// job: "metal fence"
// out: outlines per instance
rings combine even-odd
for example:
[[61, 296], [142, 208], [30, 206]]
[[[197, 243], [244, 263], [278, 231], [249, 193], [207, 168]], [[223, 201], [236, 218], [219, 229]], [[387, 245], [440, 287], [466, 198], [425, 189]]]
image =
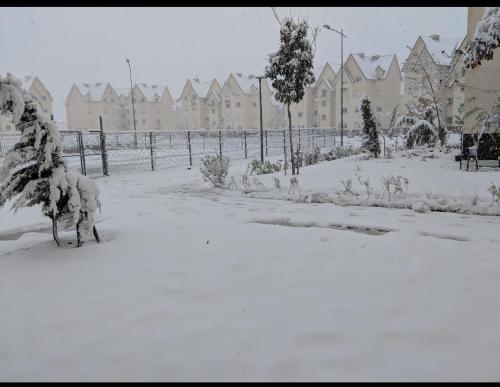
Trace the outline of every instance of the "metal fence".
[[[213, 131], [209, 130], [129, 132], [100, 132], [62, 131], [63, 154], [69, 166], [80, 170], [83, 175], [108, 175], [128, 171], [138, 171], [153, 170], [176, 166], [192, 166], [199, 165], [202, 158], [209, 154], [215, 154], [235, 160], [244, 159], [260, 159], [261, 139], [259, 128], [250, 130], [233, 130]], [[293, 129], [293, 142], [295, 151], [299, 146], [302, 153], [312, 151], [316, 146], [322, 149], [330, 149], [339, 144], [335, 129], [331, 128]], [[279, 157], [289, 159], [289, 136], [288, 129], [269, 129], [264, 131], [262, 143], [265, 157]], [[19, 139], [19, 135], [10, 135], [2, 134], [0, 138], [0, 162]], [[349, 145], [346, 137], [344, 135], [344, 145]]]

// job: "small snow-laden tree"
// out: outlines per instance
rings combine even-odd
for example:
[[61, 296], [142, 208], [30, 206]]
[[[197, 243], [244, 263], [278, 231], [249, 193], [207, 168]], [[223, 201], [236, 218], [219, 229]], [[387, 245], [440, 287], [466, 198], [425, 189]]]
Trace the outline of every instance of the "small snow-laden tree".
[[43, 214], [52, 220], [54, 241], [60, 245], [57, 229], [57, 221], [63, 222], [67, 227], [76, 225], [79, 248], [82, 244], [82, 236], [85, 240], [92, 231], [98, 243], [99, 239], [94, 222], [94, 213], [100, 206], [98, 198], [99, 192], [94, 182], [81, 174], [69, 170], [63, 159], [59, 132], [54, 122], [48, 122], [46, 117], [39, 112], [39, 105], [33, 101], [31, 94], [22, 90], [20, 82], [9, 74], [4, 78], [0, 77], [0, 113], [10, 113], [17, 130], [21, 133], [20, 140], [7, 153], [0, 170], [0, 208], [9, 200], [14, 200], [12, 207], [15, 211], [23, 207], [41, 205]]
[[474, 34], [472, 40], [468, 45], [463, 61], [466, 68], [474, 68], [481, 65], [481, 60], [485, 60], [488, 61], [493, 59], [494, 50], [500, 46], [500, 7], [486, 7], [483, 17], [478, 23]]
[[482, 136], [486, 133], [491, 136], [499, 131], [500, 131], [500, 93], [497, 93], [496, 99], [492, 106], [490, 110], [488, 111], [480, 107], [475, 107], [469, 111], [464, 114], [464, 117], [467, 118], [471, 116], [475, 116], [474, 120], [476, 121], [475, 126], [474, 124], [473, 128], [478, 130], [477, 142], [475, 144], [477, 147]]
[[208, 155], [201, 160], [202, 164], [200, 168], [204, 181], [210, 182], [216, 187], [222, 188], [225, 184], [226, 178], [228, 174], [229, 170], [230, 160], [228, 157], [222, 157], [218, 155]]
[[308, 30], [309, 26], [306, 20], [294, 22], [293, 18], [284, 18], [280, 23], [280, 45], [278, 51], [269, 55], [268, 59], [269, 63], [266, 67], [265, 72], [265, 76], [271, 79], [272, 86], [276, 91], [276, 99], [287, 106], [289, 126], [289, 141], [292, 170], [292, 175], [298, 174], [299, 168], [295, 160], [296, 156], [293, 149], [292, 130], [292, 120], [290, 108], [290, 104], [299, 102], [303, 99], [305, 92], [305, 87], [314, 83], [315, 79], [312, 69], [314, 56], [311, 42], [308, 38]]
[[435, 126], [438, 132], [438, 136], [441, 146], [445, 146], [447, 139], [447, 130], [442, 115], [444, 108], [448, 103], [446, 94], [448, 93], [446, 87], [449, 74], [448, 66], [436, 65], [430, 56], [426, 54], [426, 50], [421, 50], [423, 51], [406, 64], [406, 71], [408, 75], [405, 82], [407, 82], [409, 91], [412, 95], [417, 96], [417, 101], [425, 101], [432, 110], [435, 118]]
[[439, 131], [437, 127], [438, 126], [434, 111], [429, 101], [421, 98], [411, 108], [410, 106], [407, 114], [402, 114], [396, 121], [395, 125], [398, 127], [404, 127], [408, 128], [406, 146], [409, 149], [417, 145], [418, 146], [424, 145], [435, 146], [439, 138]]
[[370, 104], [372, 104], [367, 96], [363, 96], [361, 100], [361, 107], [360, 107], [363, 123], [363, 132], [364, 134], [362, 147], [368, 151], [376, 158], [377, 158], [380, 153], [380, 142], [379, 142], [377, 126], [374, 119]]

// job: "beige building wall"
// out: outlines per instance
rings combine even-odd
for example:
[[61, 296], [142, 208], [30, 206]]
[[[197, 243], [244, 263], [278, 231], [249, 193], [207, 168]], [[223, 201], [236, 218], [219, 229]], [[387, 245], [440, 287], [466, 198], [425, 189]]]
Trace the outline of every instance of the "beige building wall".
[[[482, 60], [480, 65], [472, 69], [465, 70], [464, 81], [465, 81], [464, 102], [466, 112], [470, 111], [477, 106], [489, 112], [494, 102], [497, 94], [500, 89], [500, 48], [495, 49], [493, 59], [489, 61]], [[472, 41], [476, 26], [483, 16], [485, 7], [468, 7], [467, 34], [467, 42]], [[464, 133], [476, 133], [479, 129], [477, 121], [477, 115], [472, 115], [464, 120]]]

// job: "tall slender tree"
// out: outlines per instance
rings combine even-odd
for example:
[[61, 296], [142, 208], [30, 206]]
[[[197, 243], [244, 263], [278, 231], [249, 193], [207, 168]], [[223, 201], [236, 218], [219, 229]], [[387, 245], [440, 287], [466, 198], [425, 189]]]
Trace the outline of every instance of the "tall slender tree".
[[362, 147], [369, 151], [376, 159], [380, 153], [380, 142], [379, 142], [377, 126], [370, 105], [371, 103], [368, 97], [363, 96], [361, 100], [361, 111], [363, 123], [363, 129], [364, 135]]
[[290, 104], [300, 102], [303, 98], [305, 94], [305, 87], [314, 83], [315, 79], [312, 69], [314, 56], [311, 43], [307, 36], [309, 27], [306, 20], [294, 22], [293, 18], [286, 18], [281, 21], [280, 36], [280, 45], [277, 52], [268, 56], [269, 63], [266, 67], [265, 72], [266, 77], [271, 79], [272, 86], [276, 91], [276, 99], [287, 106], [288, 119], [289, 123], [289, 141], [292, 170], [292, 175], [295, 175], [298, 170], [298, 166], [293, 149], [292, 128], [292, 120], [290, 108]]

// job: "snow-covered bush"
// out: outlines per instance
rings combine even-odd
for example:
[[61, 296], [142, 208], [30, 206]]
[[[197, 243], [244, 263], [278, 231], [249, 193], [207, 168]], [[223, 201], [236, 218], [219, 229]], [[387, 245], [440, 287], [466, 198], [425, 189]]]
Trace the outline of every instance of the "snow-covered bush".
[[365, 180], [362, 177], [361, 173], [361, 169], [358, 165], [355, 168], [355, 175], [359, 183], [365, 190], [368, 199], [373, 192], [373, 188], [370, 184], [370, 180], [368, 176]]
[[352, 189], [352, 179], [347, 179], [345, 180], [346, 181], [342, 180], [340, 182], [342, 186], [342, 189], [337, 189], [336, 191], [338, 195], [355, 195], [355, 193]]
[[423, 201], [414, 201], [411, 206], [411, 209], [416, 212], [421, 213], [426, 213], [430, 211], [430, 208], [428, 204]]
[[204, 181], [212, 183], [215, 186], [220, 188], [224, 186], [229, 170], [230, 159], [227, 157], [221, 157], [218, 155], [208, 155], [202, 159], [202, 164], [200, 168]]
[[319, 147], [315, 146], [313, 151], [312, 152], [308, 152], [304, 154], [304, 159], [303, 161], [305, 166], [316, 164], [320, 161], [322, 160], [322, 155]]
[[265, 189], [265, 187], [261, 181], [256, 177], [254, 177], [253, 180], [253, 184], [256, 190], [259, 191], [264, 191]]
[[339, 158], [348, 157], [350, 156], [359, 154], [364, 152], [365, 151], [361, 148], [355, 148], [351, 146], [341, 147], [342, 146], [338, 146], [334, 148], [333, 148], [329, 151], [325, 153], [322, 154], [322, 159], [327, 161], [331, 161]]
[[272, 163], [271, 161], [267, 160], [263, 163], [256, 159], [255, 159], [251, 161], [251, 169], [250, 174], [256, 173], [257, 175], [266, 174], [277, 172], [281, 170], [282, 166], [281, 161], [275, 162], [277, 163]]
[[488, 193], [489, 191], [492, 196], [492, 201], [491, 205], [492, 205], [496, 202], [500, 204], [500, 185], [498, 186], [494, 185], [496, 184], [491, 183], [490, 187], [488, 189]]
[[19, 140], [7, 153], [0, 171], [0, 207], [17, 196], [12, 206], [14, 210], [41, 204], [43, 214], [52, 220], [54, 241], [60, 246], [56, 223], [62, 222], [68, 227], [76, 224], [78, 247], [82, 245], [82, 236], [85, 241], [92, 231], [98, 243], [99, 239], [94, 221], [94, 213], [100, 206], [98, 198], [99, 192], [94, 182], [81, 174], [68, 168], [62, 156], [62, 146], [59, 132], [54, 122], [49, 122], [46, 116], [39, 112], [39, 104], [34, 101], [30, 93], [23, 91], [18, 80], [9, 74], [4, 78], [0, 77], [0, 113], [10, 113], [17, 130], [22, 134]]

